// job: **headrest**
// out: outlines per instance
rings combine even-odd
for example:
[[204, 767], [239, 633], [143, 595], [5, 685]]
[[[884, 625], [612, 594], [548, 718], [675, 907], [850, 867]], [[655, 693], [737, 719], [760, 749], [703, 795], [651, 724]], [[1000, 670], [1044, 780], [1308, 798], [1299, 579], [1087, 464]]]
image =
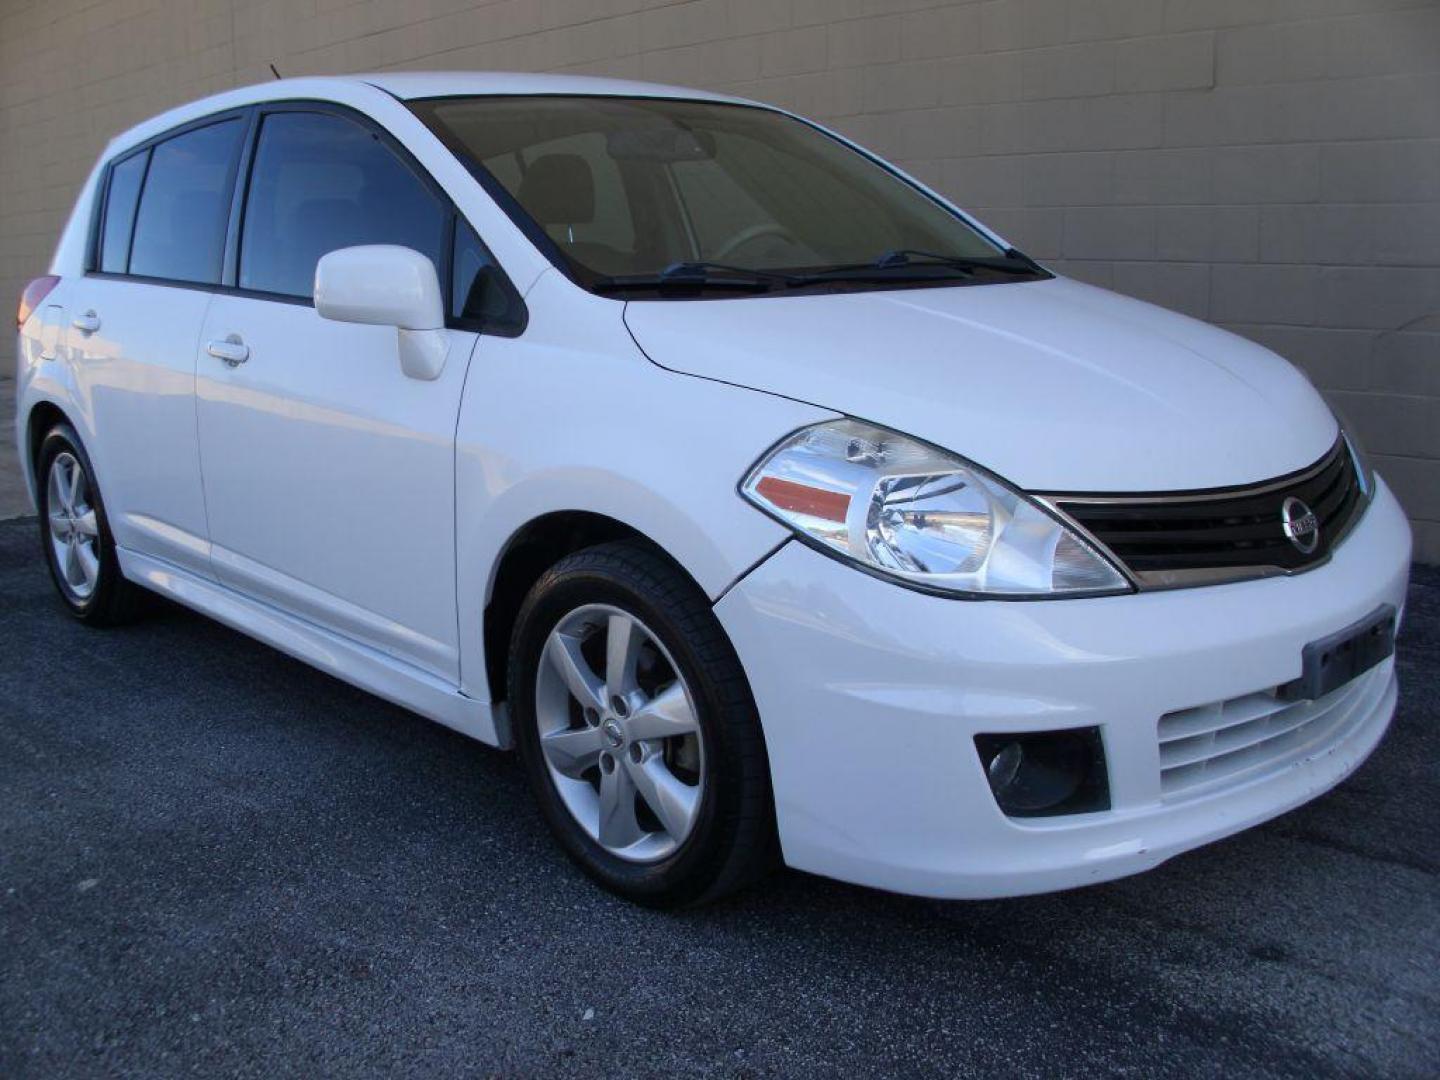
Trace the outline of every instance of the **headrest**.
[[575, 154], [554, 153], [538, 158], [526, 170], [518, 194], [518, 202], [543, 226], [584, 224], [593, 221], [595, 212], [595, 187], [591, 167], [583, 157]]

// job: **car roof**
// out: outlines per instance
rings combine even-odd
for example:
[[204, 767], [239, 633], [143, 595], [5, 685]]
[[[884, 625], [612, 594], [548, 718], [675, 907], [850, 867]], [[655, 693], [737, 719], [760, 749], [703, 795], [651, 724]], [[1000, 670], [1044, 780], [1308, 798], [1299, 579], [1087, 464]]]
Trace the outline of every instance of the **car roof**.
[[112, 139], [104, 154], [111, 155], [178, 126], [224, 110], [271, 101], [306, 99], [350, 99], [358, 92], [381, 92], [399, 100], [454, 96], [553, 95], [655, 97], [756, 105], [740, 98], [700, 90], [638, 81], [575, 75], [498, 72], [449, 72], [398, 72], [288, 78], [233, 89], [179, 106], [145, 120]]
[[589, 95], [662, 97], [737, 102], [743, 99], [695, 89], [631, 80], [578, 75], [504, 72], [449, 71], [445, 72], [396, 72], [357, 74], [348, 78], [378, 87], [403, 100], [431, 97], [483, 95]]

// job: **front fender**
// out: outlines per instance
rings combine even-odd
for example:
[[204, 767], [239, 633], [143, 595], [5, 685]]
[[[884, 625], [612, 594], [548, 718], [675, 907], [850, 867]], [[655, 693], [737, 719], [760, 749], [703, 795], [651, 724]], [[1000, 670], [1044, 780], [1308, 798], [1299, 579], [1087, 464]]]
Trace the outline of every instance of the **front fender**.
[[483, 614], [494, 585], [495, 569], [513, 537], [535, 519], [560, 511], [585, 511], [614, 519], [644, 535], [673, 557], [713, 600], [789, 535], [784, 528], [746, 504], [737, 492], [740, 479], [767, 448], [793, 429], [834, 417], [833, 413], [781, 397], [666, 371], [647, 361], [623, 327], [623, 304], [591, 296], [552, 274], [548, 297], [543, 282], [526, 298], [532, 313], [530, 329], [518, 339], [482, 338], [471, 364], [459, 419], [456, 456], [457, 593], [462, 690], [470, 696], [490, 700], [484, 657]]

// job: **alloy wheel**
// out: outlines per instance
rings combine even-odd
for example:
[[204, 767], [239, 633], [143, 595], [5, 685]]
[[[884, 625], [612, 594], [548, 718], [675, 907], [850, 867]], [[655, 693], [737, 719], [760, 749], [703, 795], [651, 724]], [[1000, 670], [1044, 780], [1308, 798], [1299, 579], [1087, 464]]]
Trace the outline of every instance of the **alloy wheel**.
[[47, 481], [47, 508], [50, 541], [57, 569], [67, 589], [79, 600], [86, 600], [94, 593], [100, 574], [99, 528], [97, 516], [91, 498], [89, 481], [79, 460], [70, 452], [62, 451], [51, 461]]
[[705, 775], [704, 747], [692, 693], [667, 650], [649, 628], [635, 616], [613, 606], [596, 604], [580, 607], [561, 619], [546, 639], [536, 683], [536, 719], [543, 760], [562, 802], [579, 826], [607, 852], [630, 862], [654, 862], [673, 854], [693, 831], [704, 795]]

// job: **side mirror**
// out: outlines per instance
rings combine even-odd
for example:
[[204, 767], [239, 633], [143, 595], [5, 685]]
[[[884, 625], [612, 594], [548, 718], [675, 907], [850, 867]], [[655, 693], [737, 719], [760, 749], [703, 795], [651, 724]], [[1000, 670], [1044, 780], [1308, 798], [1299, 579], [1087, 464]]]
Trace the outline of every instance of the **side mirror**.
[[393, 245], [365, 245], [339, 249], [323, 256], [317, 264], [314, 285], [314, 303], [319, 316], [335, 321], [396, 327], [398, 331], [400, 358], [406, 376], [433, 381], [442, 372], [448, 348], [444, 303], [436, 270], [430, 259], [411, 248]]

